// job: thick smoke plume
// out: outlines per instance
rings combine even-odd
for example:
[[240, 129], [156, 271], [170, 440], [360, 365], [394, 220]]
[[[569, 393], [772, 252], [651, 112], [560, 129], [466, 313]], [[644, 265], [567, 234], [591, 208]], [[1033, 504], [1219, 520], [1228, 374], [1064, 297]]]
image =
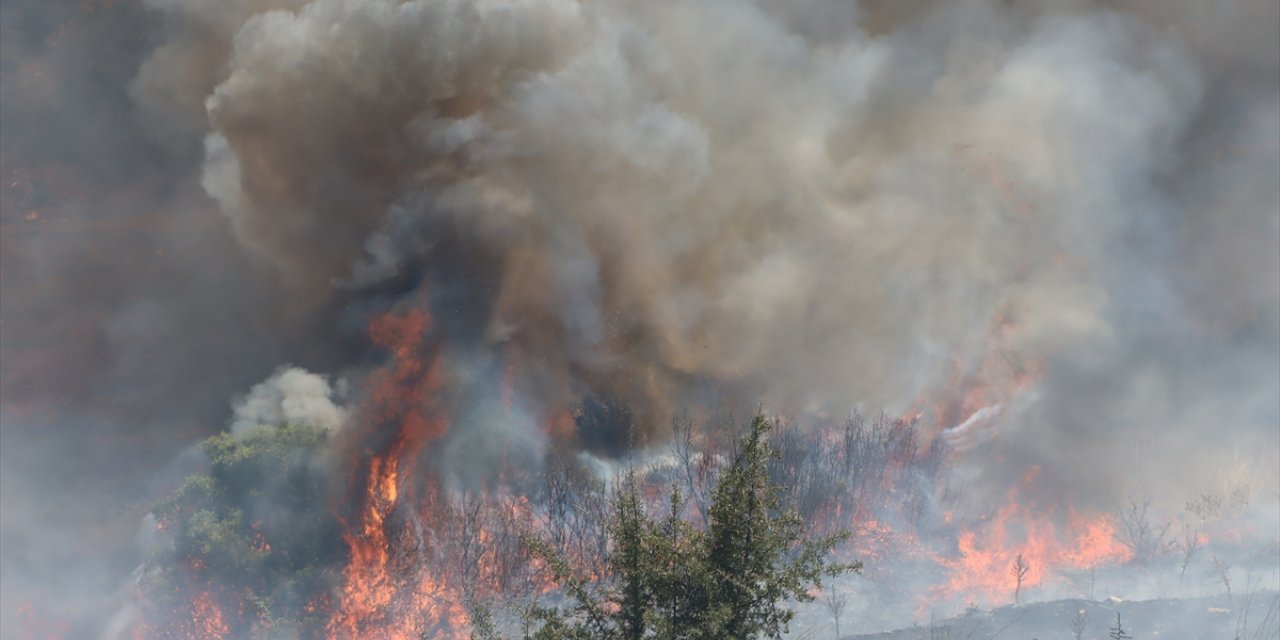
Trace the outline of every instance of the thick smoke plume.
[[[472, 468], [492, 441], [545, 445], [544, 425], [585, 402], [628, 407], [631, 425], [596, 425], [569, 438], [605, 453], [663, 438], [672, 413], [689, 407], [844, 414], [856, 406], [927, 412], [935, 427], [967, 442], [960, 464], [978, 502], [1038, 467], [1040, 485], [1087, 505], [1147, 494], [1172, 504], [1225, 484], [1250, 484], [1272, 501], [1279, 481], [1257, 456], [1280, 447], [1280, 62], [1276, 0], [1188, 1], [895, 2], [316, 0], [155, 0], [65, 7], [3, 0], [3, 23], [3, 363], [4, 631], [19, 628], [34, 603], [92, 629], [99, 584], [76, 590], [62, 577], [79, 566], [109, 585], [132, 560], [128, 533], [181, 448], [221, 426], [296, 420], [340, 429], [380, 353], [364, 334], [371, 315], [428, 307], [456, 386], [449, 444]], [[111, 522], [92, 534], [76, 534], [77, 522]], [[504, 400], [520, 420], [493, 417]]]

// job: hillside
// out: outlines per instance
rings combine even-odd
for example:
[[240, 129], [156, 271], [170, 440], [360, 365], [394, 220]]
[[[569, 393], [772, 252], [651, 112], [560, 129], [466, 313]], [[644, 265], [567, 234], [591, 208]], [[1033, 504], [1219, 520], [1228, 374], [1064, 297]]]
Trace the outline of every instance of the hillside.
[[1084, 611], [1087, 621], [1079, 638], [1086, 640], [1106, 638], [1119, 613], [1125, 631], [1134, 639], [1159, 638], [1163, 640], [1258, 640], [1280, 638], [1280, 593], [1268, 591], [1228, 599], [1226, 595], [1202, 598], [1127, 601], [1114, 598], [1099, 601], [1077, 600], [1061, 600], [1003, 607], [985, 612], [974, 611], [928, 625], [919, 625], [888, 632], [845, 636], [843, 640], [941, 640], [948, 639], [1063, 640], [1076, 638], [1070, 624], [1079, 611]]

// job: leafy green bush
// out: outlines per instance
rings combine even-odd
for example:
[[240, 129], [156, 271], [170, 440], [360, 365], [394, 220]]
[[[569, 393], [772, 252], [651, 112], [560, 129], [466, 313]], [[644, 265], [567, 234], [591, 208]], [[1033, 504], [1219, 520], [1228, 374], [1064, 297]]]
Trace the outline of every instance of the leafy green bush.
[[195, 614], [185, 610], [202, 601], [216, 606], [230, 633], [243, 638], [287, 622], [305, 635], [323, 627], [323, 611], [315, 605], [330, 592], [346, 556], [340, 523], [334, 513], [335, 488], [327, 451], [329, 435], [325, 430], [299, 425], [259, 427], [242, 434], [222, 434], [209, 438], [200, 446], [209, 459], [209, 473], [189, 477], [174, 495], [157, 505], [153, 512], [170, 543], [157, 549], [149, 560], [143, 581], [159, 636], [178, 635]]

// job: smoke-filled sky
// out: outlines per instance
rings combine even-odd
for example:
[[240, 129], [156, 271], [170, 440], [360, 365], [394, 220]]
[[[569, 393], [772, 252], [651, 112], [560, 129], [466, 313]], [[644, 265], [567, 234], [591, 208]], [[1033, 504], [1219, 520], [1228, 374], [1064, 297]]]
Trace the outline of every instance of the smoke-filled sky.
[[[1266, 0], [825, 1], [161, 0], [66, 3], [0, 0], [0, 288], [0, 535], [3, 630], [15, 629], [34, 608], [92, 629], [139, 558], [132, 536], [150, 501], [171, 484], [182, 452], [205, 435], [259, 421], [300, 420], [340, 428], [379, 354], [365, 331], [372, 314], [429, 305], [448, 361], [461, 378], [490, 379], [499, 361], [518, 369], [517, 400], [531, 417], [598, 396], [628, 405], [642, 432], [658, 439], [673, 410], [726, 399], [787, 414], [868, 407], [904, 411], [955, 389], [957, 378], [980, 373], [1004, 406], [998, 434], [966, 451], [959, 464], [978, 496], [999, 491], [1037, 465], [1042, 484], [1102, 508], [1130, 495], [1175, 503], [1228, 482], [1264, 482], [1253, 493], [1275, 500], [1280, 420], [1280, 1]], [[453, 428], [526, 438], [539, 429], [495, 427], [469, 406]], [[1039, 382], [1012, 398], [1013, 371], [1037, 370]], [[499, 394], [471, 392], [472, 405]]]

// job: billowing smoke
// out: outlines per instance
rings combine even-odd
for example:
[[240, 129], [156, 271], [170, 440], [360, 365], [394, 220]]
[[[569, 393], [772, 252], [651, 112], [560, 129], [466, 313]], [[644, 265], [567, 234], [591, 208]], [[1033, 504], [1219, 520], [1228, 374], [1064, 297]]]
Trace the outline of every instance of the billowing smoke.
[[[379, 289], [422, 290], [453, 314], [459, 344], [527, 362], [541, 402], [566, 403], [586, 393], [605, 393], [631, 407], [641, 430], [660, 424], [708, 380], [783, 410], [904, 405], [939, 386], [957, 360], [963, 369], [987, 354], [996, 323], [1005, 323], [994, 348], [1026, 360], [1048, 358], [1045, 397], [1027, 421], [1033, 458], [1065, 470], [1120, 462], [1106, 451], [1212, 415], [1271, 429], [1277, 412], [1269, 388], [1214, 384], [1228, 369], [1257, 368], [1245, 379], [1275, 381], [1276, 222], [1274, 93], [1254, 97], [1228, 125], [1214, 122], [1211, 102], [1237, 100], [1207, 91], [1212, 60], [1196, 60], [1194, 45], [1128, 13], [1081, 7], [1044, 13], [973, 3], [929, 10], [880, 39], [864, 33], [854, 12], [839, 33], [806, 32], [785, 15], [746, 3], [626, 6], [590, 3], [319, 2], [246, 16], [221, 54], [206, 59], [218, 81], [203, 104], [209, 123], [202, 183], [228, 216], [239, 241], [287, 283], [287, 294], [305, 305]], [[1217, 145], [1250, 158], [1228, 171], [1197, 165], [1196, 143], [1215, 126], [1233, 127]], [[1240, 265], [1203, 258], [1201, 243], [1231, 246], [1232, 262], [1247, 261], [1263, 280], [1239, 277]], [[1178, 406], [1181, 384], [1220, 401], [1220, 407]], [[1192, 228], [1204, 217], [1231, 218], [1200, 235]], [[208, 19], [203, 9], [183, 5], [186, 20]], [[1224, 319], [1205, 307], [1245, 307]], [[1079, 387], [1115, 377], [1100, 393]], [[1157, 460], [1184, 459], [1177, 445]]]
[[[229, 427], [232, 433], [241, 433], [260, 425], [300, 424], [335, 430], [341, 427], [347, 418], [347, 410], [334, 402], [335, 389], [326, 378], [295, 367], [285, 367], [278, 370], [267, 380], [254, 386], [244, 397], [235, 402], [234, 417]], [[337, 393], [341, 393], [341, 383]]]
[[[930, 410], [937, 429], [964, 428], [963, 476], [981, 501], [1038, 466], [1041, 485], [1099, 505], [1142, 494], [1175, 504], [1225, 482], [1278, 486], [1257, 456], [1280, 445], [1280, 52], [1274, 34], [1280, 3], [1045, 0], [1026, 2], [669, 2], [298, 0], [150, 0], [143, 6], [91, 3], [96, 18], [34, 2], [3, 2], [3, 141], [4, 629], [16, 628], [20, 606], [47, 599], [65, 565], [128, 545], [115, 530], [75, 551], [49, 552], [37, 532], [66, 527], [57, 515], [96, 502], [121, 506], [113, 522], [134, 522], [148, 507], [137, 497], [182, 447], [222, 426], [293, 420], [338, 427], [381, 354], [365, 337], [370, 316], [425, 306], [460, 387], [450, 445], [471, 462], [482, 442], [538, 439], [548, 415], [589, 402], [627, 407], [631, 423], [573, 436], [589, 447], [615, 452], [631, 438], [660, 440], [672, 412], [692, 406], [844, 413], [859, 405], [905, 412], [984, 386], [982, 406]], [[509, 395], [522, 425], [496, 419], [491, 408]], [[109, 440], [105, 459], [91, 456], [93, 438]], [[77, 491], [102, 475], [121, 484]], [[107, 575], [130, 563], [94, 563]]]

